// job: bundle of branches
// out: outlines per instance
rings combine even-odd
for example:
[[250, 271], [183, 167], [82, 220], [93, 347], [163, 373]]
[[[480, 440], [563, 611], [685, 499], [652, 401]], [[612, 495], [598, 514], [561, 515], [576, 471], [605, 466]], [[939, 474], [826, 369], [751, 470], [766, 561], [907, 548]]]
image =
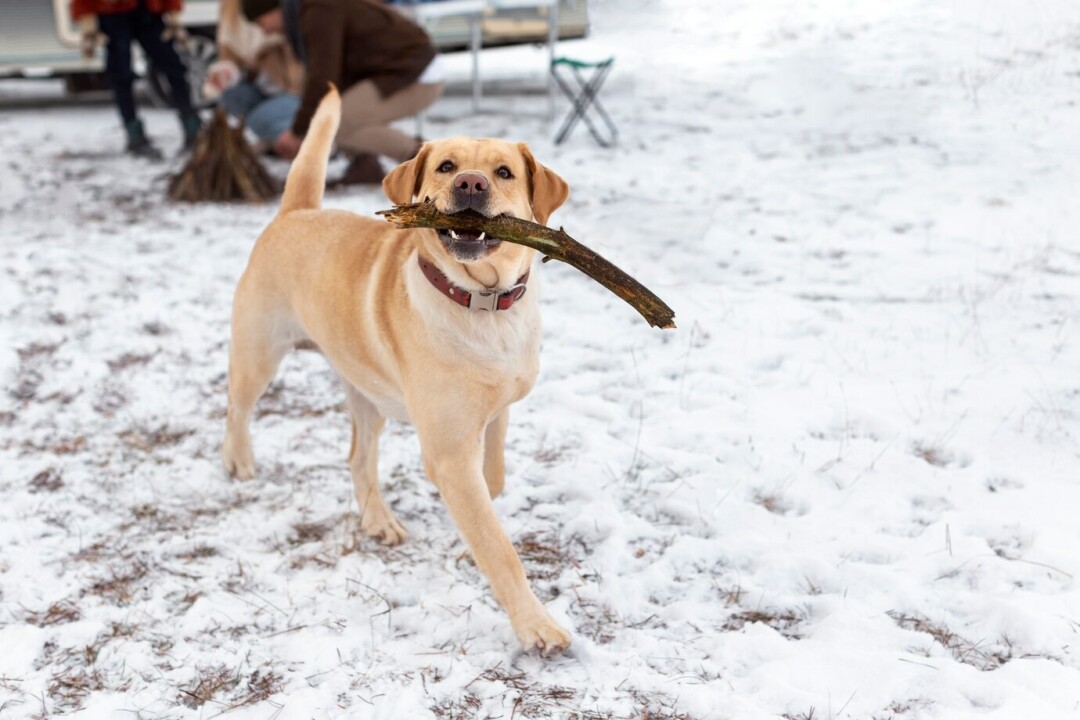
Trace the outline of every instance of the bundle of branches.
[[675, 329], [673, 310], [642, 284], [592, 250], [573, 239], [561, 228], [557, 231], [536, 223], [506, 216], [488, 218], [471, 209], [451, 214], [441, 213], [430, 200], [421, 203], [398, 205], [391, 209], [376, 212], [401, 228], [427, 228], [486, 233], [491, 237], [533, 248], [544, 254], [543, 260], [555, 259], [569, 264], [598, 282], [629, 304], [652, 326], [664, 329]]
[[182, 170], [171, 179], [167, 194], [171, 199], [188, 202], [241, 200], [255, 202], [266, 200], [280, 193], [279, 183], [268, 173], [245, 138], [243, 126], [231, 126], [224, 111], [219, 108], [215, 111], [212, 121], [205, 125], [197, 139], [190, 158]]

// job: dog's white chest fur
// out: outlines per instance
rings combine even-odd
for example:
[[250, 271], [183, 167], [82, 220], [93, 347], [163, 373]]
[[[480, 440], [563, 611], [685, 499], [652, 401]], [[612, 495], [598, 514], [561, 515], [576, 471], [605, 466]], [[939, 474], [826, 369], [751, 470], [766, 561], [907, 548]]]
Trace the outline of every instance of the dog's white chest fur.
[[525, 385], [523, 393], [512, 392], [518, 400], [531, 388], [538, 370], [540, 339], [540, 319], [538, 303], [540, 288], [538, 273], [532, 273], [526, 294], [508, 310], [492, 311], [459, 308], [432, 286], [419, 270], [406, 272], [406, 288], [410, 301], [423, 319], [432, 343], [442, 352], [449, 352], [488, 375], [487, 381], [507, 382], [517, 387]]

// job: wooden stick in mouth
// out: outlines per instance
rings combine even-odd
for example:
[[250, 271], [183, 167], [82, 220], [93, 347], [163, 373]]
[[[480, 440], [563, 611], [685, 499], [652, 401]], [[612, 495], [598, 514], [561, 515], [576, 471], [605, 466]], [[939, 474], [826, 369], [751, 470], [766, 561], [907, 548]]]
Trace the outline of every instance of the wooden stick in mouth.
[[399, 205], [392, 209], [376, 212], [400, 228], [427, 228], [481, 233], [505, 241], [533, 248], [545, 256], [543, 260], [555, 259], [569, 264], [604, 286], [634, 308], [651, 326], [666, 329], [675, 328], [674, 311], [657, 296], [635, 279], [592, 250], [573, 239], [561, 228], [556, 230], [528, 221], [507, 216], [487, 217], [471, 209], [449, 214], [437, 210], [432, 201]]

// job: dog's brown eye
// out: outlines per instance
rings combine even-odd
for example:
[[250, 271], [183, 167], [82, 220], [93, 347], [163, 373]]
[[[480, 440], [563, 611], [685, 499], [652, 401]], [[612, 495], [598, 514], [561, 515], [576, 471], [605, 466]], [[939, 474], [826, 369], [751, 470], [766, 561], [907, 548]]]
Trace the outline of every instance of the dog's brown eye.
[[501, 166], [497, 171], [497, 175], [504, 179], [509, 179], [513, 177], [513, 175], [509, 168], [505, 166]]
[[453, 161], [446, 160], [438, 167], [438, 171], [444, 173], [448, 173], [453, 171], [455, 167]]

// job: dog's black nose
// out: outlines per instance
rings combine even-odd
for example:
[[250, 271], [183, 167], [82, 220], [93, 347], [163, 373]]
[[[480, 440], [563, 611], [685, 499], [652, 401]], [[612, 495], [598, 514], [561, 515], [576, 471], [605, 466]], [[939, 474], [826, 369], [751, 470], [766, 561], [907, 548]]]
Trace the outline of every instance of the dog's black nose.
[[461, 173], [455, 177], [454, 182], [455, 194], [467, 197], [478, 196], [482, 196], [487, 193], [489, 186], [487, 178], [477, 173]]

